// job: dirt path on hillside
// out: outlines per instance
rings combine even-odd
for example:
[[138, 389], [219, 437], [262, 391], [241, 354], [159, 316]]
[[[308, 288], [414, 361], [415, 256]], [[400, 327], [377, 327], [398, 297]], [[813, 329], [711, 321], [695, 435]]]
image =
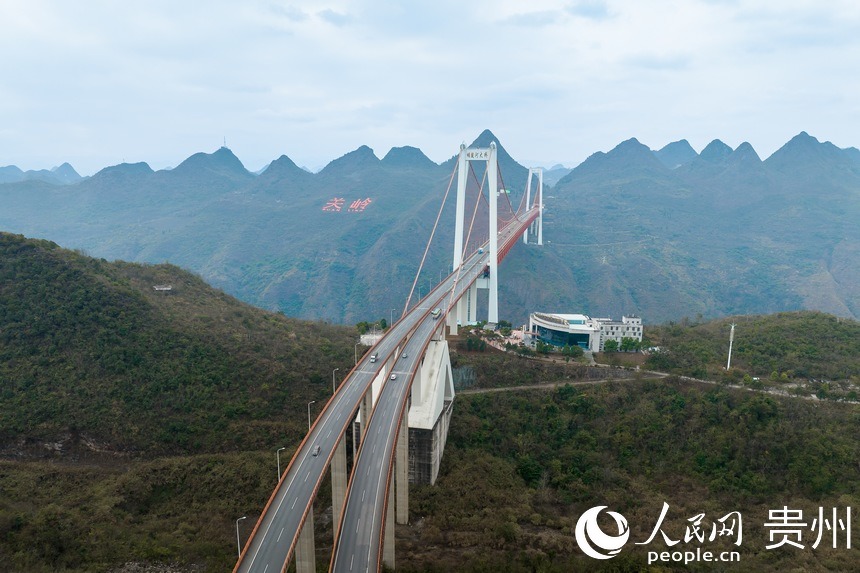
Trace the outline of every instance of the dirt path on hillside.
[[[467, 394], [475, 394], [514, 391], [535, 390], [542, 390], [540, 389], [552, 390], [565, 385], [576, 386], [594, 385], [614, 381], [630, 381], [634, 378], [607, 378], [605, 379], [589, 380], [572, 382], [568, 381], [549, 382], [506, 387], [480, 388], [470, 388], [456, 391], [458, 395]], [[649, 377], [664, 377], [668, 375], [652, 372], [648, 372]]]

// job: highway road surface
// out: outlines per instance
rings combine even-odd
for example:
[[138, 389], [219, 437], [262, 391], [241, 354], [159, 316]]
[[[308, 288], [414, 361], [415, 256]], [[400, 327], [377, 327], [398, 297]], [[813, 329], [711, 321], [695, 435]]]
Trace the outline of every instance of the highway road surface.
[[[362, 398], [381, 369], [410, 338], [423, 349], [430, 337], [434, 326], [445, 320], [449, 304], [459, 299], [486, 266], [490, 254], [485, 250], [471, 255], [463, 264], [459, 273], [452, 273], [403, 317], [391, 327], [384, 337], [357, 364], [324, 407], [287, 467], [248, 540], [233, 572], [275, 573], [282, 570], [293, 553], [299, 533], [314, 500], [338, 442], [355, 416]], [[509, 225], [499, 236], [499, 249], [502, 254], [518, 239], [536, 216], [534, 212], [526, 222]], [[407, 373], [404, 380], [398, 374], [398, 383], [405, 386], [411, 383], [411, 373], [422, 352], [406, 352], [416, 356], [402, 363], [400, 358], [395, 365], [396, 371]], [[429, 314], [434, 307], [441, 307], [443, 315], [435, 321]], [[400, 419], [397, 412], [389, 410], [382, 417]], [[369, 355], [378, 354], [378, 361], [371, 364]], [[317, 446], [320, 453], [314, 455]], [[383, 448], [389, 449], [387, 441]], [[372, 425], [375, 415], [369, 420]]]
[[[338, 533], [336, 537], [330, 570], [336, 573], [377, 572], [381, 567], [385, 521], [396, 445], [402, 416], [407, 415], [406, 407], [414, 374], [433, 334], [440, 326], [439, 320], [435, 320], [427, 313], [395, 362], [392, 373], [396, 375], [396, 380], [387, 379], [379, 396], [355, 462]], [[486, 254], [476, 253], [465, 262], [453, 300], [458, 299], [482, 272], [486, 264]], [[510, 233], [504, 233], [499, 240], [512, 240]]]

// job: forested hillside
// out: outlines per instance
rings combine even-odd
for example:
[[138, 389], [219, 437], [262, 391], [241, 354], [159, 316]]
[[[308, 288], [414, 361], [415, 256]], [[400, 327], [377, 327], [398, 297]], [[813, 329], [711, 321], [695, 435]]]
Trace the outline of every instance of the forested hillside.
[[[353, 362], [354, 329], [299, 321], [250, 307], [210, 287], [198, 277], [174, 266], [110, 263], [59, 248], [56, 244], [0, 233], [0, 377], [3, 406], [0, 410], [0, 447], [7, 455], [27, 452], [47, 455], [51, 450], [72, 448], [153, 454], [232, 451], [295, 442], [306, 429], [306, 402], [325, 399], [331, 394], [331, 372], [336, 366], [344, 370]], [[170, 285], [170, 290], [155, 291], [155, 286]]]
[[[804, 549], [768, 549], [768, 510], [785, 507], [802, 510], [805, 516], [817, 516], [818, 507], [839, 508], [841, 517], [860, 500], [860, 471], [856, 465], [858, 406], [779, 397], [668, 378], [660, 381], [637, 379], [538, 390], [461, 395], [457, 400], [441, 474], [435, 487], [423, 486], [411, 491], [411, 525], [398, 528], [398, 569], [413, 572], [543, 571], [553, 573], [572, 571], [636, 572], [641, 571], [850, 571], [855, 563], [853, 549], [847, 549], [843, 530], [836, 550], [826, 532], [828, 543], [811, 550], [815, 537], [809, 530], [803, 532]], [[598, 505], [624, 514], [630, 526], [630, 539], [618, 556], [604, 562], [582, 555], [573, 532], [581, 513]], [[713, 542], [684, 541], [690, 519], [702, 513], [705, 527], [733, 510], [742, 513], [743, 539], [739, 548], [720, 537]], [[715, 570], [713, 563], [647, 565], [647, 551], [695, 550], [696, 546], [711, 551], [738, 550], [741, 563]], [[661, 536], [643, 546], [656, 525], [664, 501], [670, 506], [661, 530], [679, 545], [669, 546]], [[475, 354], [466, 361], [481, 375], [485, 362], [496, 362], [499, 356]], [[564, 366], [558, 365], [558, 378], [564, 380]], [[852, 534], [852, 548], [859, 542], [856, 532]], [[516, 376], [516, 363], [506, 369]]]
[[[235, 563], [236, 519], [247, 515], [238, 532], [244, 541], [276, 482], [276, 449], [284, 465], [306, 429], [306, 403], [329, 397], [332, 368], [348, 369], [355, 351], [355, 330], [299, 321], [248, 307], [175, 266], [110, 263], [65, 250], [49, 242], [0, 233], [0, 445], [0, 561], [9, 572], [135, 571], [130, 563], [182, 572], [226, 571]], [[585, 365], [531, 361], [518, 355], [454, 350], [454, 366], [476, 375], [471, 391], [492, 387], [493, 393], [458, 396], [438, 485], [411, 490], [410, 525], [397, 528], [397, 568], [409, 571], [532, 571], [607, 570], [605, 565], [580, 554], [572, 532], [578, 514], [603, 503], [628, 517], [635, 540], [645, 539], [664, 500], [672, 505], [665, 531], [679, 538], [686, 519], [704, 510], [710, 519], [738, 509], [745, 517], [742, 562], [749, 571], [844, 571], [853, 563], [851, 552], [823, 547], [817, 551], [764, 551], [766, 509], [785, 505], [805, 509], [857, 506], [859, 482], [856, 439], [857, 406], [774, 396], [675, 379], [647, 380], [640, 371], [627, 379], [603, 383]], [[819, 333], [805, 346], [810, 377], [856, 366], [856, 323], [812, 313], [736, 320], [739, 368], [758, 368], [759, 353], [783, 340], [779, 364], [789, 364], [805, 331]], [[723, 337], [725, 324], [668, 326], [651, 334], [671, 351], [687, 340], [694, 355]], [[315, 507], [321, 564], [331, 540], [330, 491], [325, 482]], [[645, 566], [644, 550], [631, 544], [608, 570], [639, 571]], [[499, 387], [530, 383], [560, 385], [554, 390], [498, 392]]]
[[726, 379], [725, 367], [728, 359], [730, 324], [736, 323], [732, 353], [732, 372], [728, 373], [728, 379], [738, 380], [745, 375], [761, 379], [786, 382], [800, 380], [805, 382], [811, 379], [826, 382], [849, 382], [860, 385], [860, 322], [812, 311], [805, 311], [759, 316], [740, 316], [703, 323], [696, 323], [686, 320], [646, 328], [649, 345], [661, 348], [649, 355], [648, 364], [653, 369], [704, 378]]

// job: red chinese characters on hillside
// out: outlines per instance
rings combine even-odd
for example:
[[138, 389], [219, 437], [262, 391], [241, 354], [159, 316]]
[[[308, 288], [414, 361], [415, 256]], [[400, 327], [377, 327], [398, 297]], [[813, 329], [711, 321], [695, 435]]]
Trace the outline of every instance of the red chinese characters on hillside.
[[345, 198], [334, 198], [330, 200], [323, 206], [322, 211], [333, 212], [340, 212], [345, 201]]
[[356, 200], [352, 202], [349, 208], [349, 212], [363, 212], [366, 208], [372, 201], [369, 197], [361, 200]]
[[[346, 212], [357, 213], [363, 212], [372, 202], [372, 198], [366, 198], [364, 199], [357, 199], [351, 202]], [[336, 198], [331, 199], [322, 207], [322, 211], [327, 212], [341, 212], [346, 202], [345, 198]]]

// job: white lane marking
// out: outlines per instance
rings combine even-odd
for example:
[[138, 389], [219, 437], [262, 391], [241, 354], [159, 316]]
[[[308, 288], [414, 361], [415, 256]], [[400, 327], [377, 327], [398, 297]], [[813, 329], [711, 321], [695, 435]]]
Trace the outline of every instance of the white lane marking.
[[353, 568], [354, 556], [355, 556], [353, 552], [350, 562], [350, 572]]
[[298, 497], [296, 497], [291, 507], [291, 509], [295, 509], [294, 508], [298, 500]]
[[264, 569], [264, 572], [262, 573], [266, 573], [268, 569], [269, 565], [268, 563]]
[[362, 493], [361, 501], [363, 502], [365, 499], [366, 489], [364, 489]]
[[309, 477], [311, 472], [309, 471], [306, 476], [306, 477], [304, 481], [306, 482], [308, 478]]
[[359, 519], [357, 523], [357, 526], [355, 531], [357, 535], [358, 532], [360, 527], [361, 519]]
[[276, 541], [277, 542], [279, 542], [284, 531], [284, 528], [282, 528], [280, 532]]
[[[290, 477], [289, 481], [282, 484], [283, 492], [279, 501], [273, 513], [266, 512], [267, 516], [272, 515], [268, 520], [257, 548], [253, 555], [247, 569], [250, 571], [260, 551], [265, 544], [265, 540], [269, 533], [271, 527], [274, 523], [275, 517], [280, 511], [283, 504], [286, 501], [287, 497], [286, 493], [292, 485], [296, 476]], [[303, 457], [296, 468], [296, 474], [299, 472], [306, 461], [306, 457]], [[255, 543], [257, 539], [255, 535]]]

